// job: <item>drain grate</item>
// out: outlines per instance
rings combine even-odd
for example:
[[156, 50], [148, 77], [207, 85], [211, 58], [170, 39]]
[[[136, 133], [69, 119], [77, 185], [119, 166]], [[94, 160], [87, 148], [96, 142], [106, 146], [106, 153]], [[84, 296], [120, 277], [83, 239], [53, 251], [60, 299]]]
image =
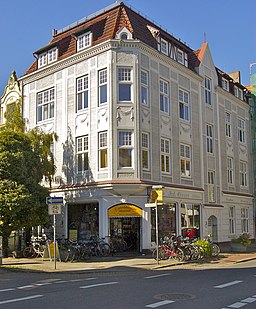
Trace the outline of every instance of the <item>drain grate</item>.
[[178, 293], [166, 293], [164, 294], [159, 294], [154, 296], [155, 299], [160, 300], [171, 300], [175, 301], [182, 300], [187, 300], [195, 298], [195, 295], [190, 294]]

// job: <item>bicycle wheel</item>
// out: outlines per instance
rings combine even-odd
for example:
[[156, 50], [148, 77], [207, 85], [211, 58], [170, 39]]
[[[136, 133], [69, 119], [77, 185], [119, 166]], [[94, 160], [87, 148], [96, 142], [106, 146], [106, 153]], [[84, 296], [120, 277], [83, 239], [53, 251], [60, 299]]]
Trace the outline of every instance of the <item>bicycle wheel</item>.
[[177, 248], [175, 253], [175, 257], [174, 255], [173, 258], [174, 259], [180, 262], [185, 260], [185, 255], [182, 249], [178, 248]]
[[26, 258], [31, 258], [32, 256], [31, 247], [26, 247], [25, 249], [24, 247], [23, 253], [23, 257]]
[[[163, 248], [159, 248], [158, 251], [158, 260], [164, 260], [168, 259], [168, 256]], [[153, 253], [152, 251], [152, 256], [156, 261], [157, 259], [157, 249], [154, 249]]]
[[213, 257], [217, 257], [219, 255], [220, 251], [220, 249], [218, 245], [214, 243], [213, 242], [211, 246], [212, 248], [212, 255]]
[[109, 245], [110, 244], [104, 243], [102, 244], [100, 244], [99, 247], [99, 251], [100, 255], [105, 257], [110, 255], [111, 249]]

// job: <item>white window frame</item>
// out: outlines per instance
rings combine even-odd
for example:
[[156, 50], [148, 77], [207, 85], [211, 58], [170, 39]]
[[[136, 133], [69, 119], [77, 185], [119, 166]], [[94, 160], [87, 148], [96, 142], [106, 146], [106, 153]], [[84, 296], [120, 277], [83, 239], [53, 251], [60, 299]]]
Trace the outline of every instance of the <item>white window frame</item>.
[[58, 51], [57, 47], [55, 47], [38, 55], [38, 68], [40, 68], [56, 61], [57, 61], [57, 55]]
[[229, 112], [225, 112], [225, 131], [226, 137], [231, 138], [232, 134], [231, 131], [232, 133], [231, 126], [231, 114]]
[[229, 157], [227, 157], [227, 181], [229, 185], [233, 185], [234, 183], [234, 169], [233, 158]]
[[189, 92], [186, 91], [182, 89], [179, 89], [179, 113], [180, 119], [182, 119], [186, 121], [190, 121], [190, 97]]
[[215, 172], [211, 170], [208, 170], [208, 201], [211, 202], [215, 202], [215, 184], [214, 186], [215, 182]]
[[109, 168], [108, 167], [108, 135], [107, 131], [103, 131], [98, 133], [98, 141], [99, 157], [98, 155], [99, 163], [99, 168], [100, 170]]
[[53, 88], [51, 88], [37, 93], [37, 122], [39, 122], [44, 121], [49, 119], [54, 118], [55, 100], [55, 89]]
[[211, 106], [212, 104], [212, 80], [206, 76], [205, 77], [205, 103]]
[[[131, 131], [125, 131], [121, 130], [123, 131], [118, 131], [118, 165], [119, 169], [126, 168], [133, 168], [134, 162], [134, 157], [133, 159], [134, 153], [133, 155], [134, 149], [134, 139], [133, 132]], [[128, 154], [127, 158], [123, 157], [122, 157], [121, 153], [124, 152], [124, 154]], [[129, 164], [125, 164], [126, 159]]]
[[166, 81], [162, 79], [160, 79], [159, 84], [160, 98], [159, 96], [160, 104], [160, 111], [164, 112], [165, 113], [169, 114], [169, 107], [170, 109], [169, 102], [169, 83]]
[[76, 157], [77, 173], [80, 174], [84, 173], [84, 172], [88, 171], [89, 167], [89, 140], [88, 135], [84, 135], [76, 138]]
[[47, 52], [45, 52], [41, 54], [38, 56], [38, 68], [40, 68], [47, 65]]
[[235, 235], [236, 229], [236, 217], [235, 208], [234, 206], [230, 206], [228, 210], [229, 212], [229, 234], [231, 235]]
[[[99, 86], [98, 98], [99, 106], [101, 106], [103, 104], [107, 104], [108, 102], [108, 72], [106, 68], [103, 69], [98, 71], [98, 88]], [[105, 91], [105, 95], [104, 93]]]
[[188, 65], [188, 60], [187, 53], [186, 53], [183, 51], [179, 49], [177, 49], [177, 62], [187, 67]]
[[161, 172], [165, 174], [170, 174], [171, 172], [171, 157], [170, 159], [171, 151], [171, 144], [170, 140], [165, 138], [161, 138], [161, 158]]
[[241, 161], [240, 162], [240, 186], [242, 187], [246, 187], [248, 186], [247, 177], [247, 166], [248, 166], [247, 162]]
[[[121, 102], [131, 102], [132, 100], [133, 92], [132, 85], [133, 87], [133, 83], [132, 72], [133, 74], [132, 68], [128, 67], [118, 67], [117, 69], [118, 89], [118, 101]], [[128, 96], [127, 97], [123, 97], [123, 90], [128, 93], [126, 93], [125, 96], [128, 94]]]
[[47, 54], [48, 54], [47, 57], [48, 55], [47, 60], [48, 58], [48, 64], [56, 61], [57, 59], [57, 47], [50, 49]]
[[87, 32], [77, 37], [77, 51], [80, 51], [91, 46], [92, 42], [92, 36], [91, 32]]
[[222, 88], [227, 91], [229, 91], [229, 81], [227, 79], [223, 78], [222, 79]]
[[140, 80], [141, 82], [141, 103], [147, 106], [149, 106], [149, 73], [147, 71], [143, 70], [141, 70]]
[[76, 79], [76, 111], [78, 112], [82, 110], [88, 109], [89, 103], [89, 77], [88, 75], [89, 74], [85, 75]]
[[166, 55], [168, 55], [168, 42], [165, 40], [161, 38], [160, 43], [160, 48], [162, 53]]
[[206, 141], [207, 153], [213, 154], [213, 126], [209, 124], [206, 124]]
[[239, 118], [238, 119], [238, 141], [242, 143], [245, 143], [245, 121], [243, 119]]
[[241, 227], [242, 233], [249, 233], [249, 208], [243, 207], [241, 209]]
[[142, 143], [141, 141], [142, 147], [142, 169], [147, 171], [150, 170], [150, 144], [149, 133], [142, 132]]
[[183, 177], [187, 177], [191, 178], [192, 167], [191, 166], [192, 161], [191, 156], [191, 147], [190, 145], [180, 144], [180, 158], [181, 176]]

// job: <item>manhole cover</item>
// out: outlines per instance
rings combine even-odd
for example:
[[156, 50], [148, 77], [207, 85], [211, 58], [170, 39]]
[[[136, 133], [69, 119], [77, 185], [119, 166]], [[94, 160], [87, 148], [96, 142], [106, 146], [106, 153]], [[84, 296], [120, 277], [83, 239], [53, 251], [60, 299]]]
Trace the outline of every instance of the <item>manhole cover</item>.
[[155, 299], [162, 300], [171, 300], [175, 301], [180, 300], [187, 300], [195, 298], [195, 296], [190, 294], [178, 293], [167, 293], [165, 294], [159, 294], [154, 296]]

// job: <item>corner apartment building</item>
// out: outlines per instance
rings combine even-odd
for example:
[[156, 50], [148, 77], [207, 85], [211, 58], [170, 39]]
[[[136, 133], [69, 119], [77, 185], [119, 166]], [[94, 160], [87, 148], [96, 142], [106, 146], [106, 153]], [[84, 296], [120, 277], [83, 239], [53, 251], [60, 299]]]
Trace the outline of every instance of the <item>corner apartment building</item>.
[[52, 40], [45, 46], [34, 52], [35, 61], [19, 81], [23, 99], [23, 114], [27, 121], [28, 128], [39, 127], [46, 132], [56, 132], [60, 138], [53, 146], [57, 170], [51, 191], [53, 196], [63, 196], [65, 203], [62, 214], [57, 216], [57, 236], [75, 239], [87, 239], [96, 234], [100, 236], [123, 237], [138, 251], [149, 249], [155, 241], [155, 207], [144, 207], [149, 202], [152, 185], [163, 186], [163, 201], [158, 207], [160, 237], [171, 233], [182, 234], [192, 227], [201, 238], [211, 233], [215, 242], [227, 242], [236, 235], [247, 232], [254, 237], [253, 196], [250, 119], [250, 108], [245, 96], [246, 88], [241, 85], [239, 72], [228, 74], [217, 68], [214, 64], [208, 43], [204, 42], [199, 50], [193, 50], [185, 44], [123, 3], [108, 7], [61, 30], [53, 30]]

